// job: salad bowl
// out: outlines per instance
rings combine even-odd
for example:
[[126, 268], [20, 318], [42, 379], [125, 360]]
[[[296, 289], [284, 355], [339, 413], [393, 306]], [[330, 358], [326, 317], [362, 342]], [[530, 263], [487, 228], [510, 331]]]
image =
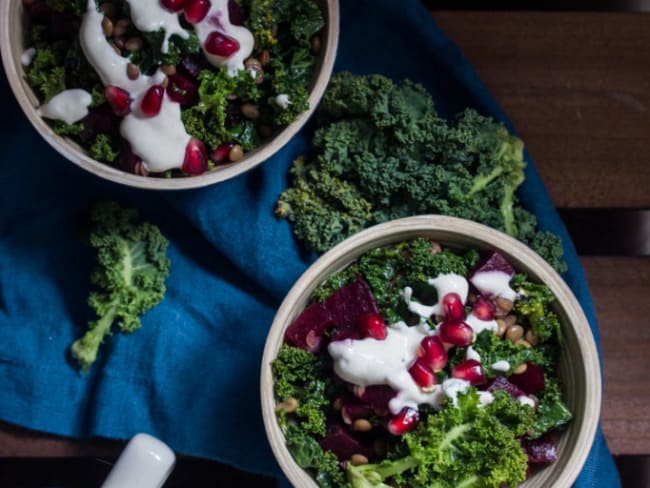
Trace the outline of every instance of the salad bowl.
[[[339, 19], [338, 0], [315, 0], [322, 13], [323, 27], [312, 39], [311, 51], [315, 59], [310, 83], [306, 93], [307, 109], [298, 113], [288, 122], [279, 122], [276, 127], [256, 127], [253, 131], [257, 130], [259, 140], [242, 151], [243, 143], [239, 144], [236, 138], [210, 148], [207, 143], [199, 149], [191, 142], [197, 140], [194, 135], [190, 136], [190, 128], [180, 132], [184, 138], [182, 144], [178, 143], [174, 154], [179, 153], [181, 161], [185, 157], [181, 171], [180, 163], [173, 169], [173, 175], [169, 169], [153, 170], [147, 166], [147, 156], [133, 152], [137, 156], [134, 170], [133, 157], [125, 163], [117, 159], [112, 165], [92, 157], [87, 147], [83, 147], [79, 142], [59, 131], [54, 130], [51, 124], [41, 116], [43, 104], [26, 79], [27, 67], [33, 58], [34, 52], [31, 47], [29, 38], [31, 9], [32, 4], [45, 4], [41, 1], [7, 0], [0, 3], [0, 45], [4, 70], [12, 90], [24, 113], [41, 137], [63, 156], [73, 163], [99, 177], [125, 185], [145, 189], [173, 190], [202, 187], [224, 181], [237, 176], [261, 164], [285, 146], [307, 121], [315, 109], [326, 87], [331, 74], [338, 44]], [[170, 125], [178, 126], [181, 117], [176, 116], [172, 124], [161, 121], [160, 125], [152, 125], [148, 132], [151, 147], [164, 155], [166, 148], [172, 144], [176, 135], [156, 137], [156, 133], [165, 132]], [[142, 72], [141, 79], [148, 78], [153, 80], [151, 84], [158, 83], [155, 88], [162, 86], [159, 97], [166, 101], [164, 91], [170, 83], [162, 74], [166, 65], [160, 65], [157, 72], [149, 76]], [[256, 119], [259, 115], [257, 106], [249, 103], [246, 111], [238, 109], [236, 117], [243, 119]], [[186, 162], [188, 158], [192, 159], [191, 151], [195, 155], [202, 152], [201, 162], [199, 170], [190, 169], [186, 171]], [[240, 63], [252, 74], [257, 69], [264, 70], [258, 64], [263, 63], [251, 57]], [[143, 93], [128, 91], [133, 109], [144, 99]], [[140, 46], [127, 46], [121, 50], [126, 63]], [[285, 94], [278, 94], [275, 103], [284, 108], [291, 102]], [[161, 0], [160, 5], [171, 8], [175, 5], [189, 4], [193, 2], [182, 2], [171, 0]], [[158, 2], [146, 0], [139, 9], [153, 8], [160, 9]], [[227, 146], [226, 157], [217, 160], [215, 155]], [[87, 99], [84, 106], [93, 107], [88, 89], [84, 95]], [[184, 21], [183, 26], [187, 25], [188, 12], [183, 16], [182, 10], [176, 12]], [[228, 11], [231, 7], [226, 0], [213, 0], [215, 5], [228, 5]], [[194, 4], [201, 6], [212, 4], [203, 0], [194, 0]], [[231, 45], [227, 43], [218, 45], [213, 49], [227, 49]], [[213, 22], [208, 18], [214, 12], [210, 10], [203, 24]], [[228, 19], [225, 25], [232, 28], [235, 24]], [[113, 148], [120, 148], [120, 142], [113, 141]], [[205, 52], [208, 48], [207, 41], [201, 45]], [[212, 44], [217, 44], [223, 38], [215, 38]], [[227, 150], [235, 146], [236, 154]], [[101, 80], [107, 86], [104, 76], [100, 74]], [[259, 75], [259, 83], [263, 83], [263, 75]], [[259, 111], [263, 109], [262, 104], [267, 102], [260, 101]], [[172, 14], [155, 12], [156, 15], [170, 15]], [[117, 23], [114, 28], [111, 24], [110, 30], [116, 31]], [[116, 110], [116, 116], [125, 117], [124, 113], [118, 114]], [[124, 123], [120, 131], [124, 137]], [[250, 44], [254, 37], [249, 32]], [[140, 109], [144, 114], [144, 101]], [[135, 143], [129, 138], [130, 147]], [[117, 45], [111, 40], [111, 48]], [[185, 88], [179, 88], [181, 96]], [[231, 101], [237, 95], [229, 95]], [[101, 27], [107, 32], [103, 21]], [[247, 61], [255, 61], [250, 66]], [[130, 19], [121, 19], [128, 23]], [[231, 54], [222, 54], [227, 58]], [[106, 19], [111, 23], [107, 13]], [[163, 112], [166, 102], [162, 104]], [[232, 73], [229, 65], [228, 72]], [[138, 135], [146, 132], [139, 131]], [[270, 97], [268, 103], [272, 104]], [[173, 73], [168, 76], [173, 77]]]
[[571, 422], [564, 426], [556, 440], [556, 460], [540, 469], [536, 469], [520, 486], [528, 488], [554, 487], [567, 488], [571, 486], [579, 474], [591, 448], [597, 428], [601, 402], [601, 374], [596, 345], [587, 320], [577, 299], [562, 278], [538, 255], [522, 243], [489, 227], [462, 219], [435, 215], [424, 215], [391, 221], [369, 228], [350, 237], [324, 254], [309, 267], [293, 286], [278, 309], [267, 338], [261, 368], [261, 400], [264, 423], [269, 443], [281, 469], [294, 486], [307, 487], [318, 487], [311, 474], [300, 467], [287, 447], [285, 436], [278, 420], [278, 408], [284, 408], [275, 392], [273, 364], [288, 336], [287, 330], [307, 307], [315, 291], [333, 274], [345, 269], [370, 250], [394, 245], [419, 238], [425, 238], [437, 243], [444, 249], [462, 252], [473, 250], [480, 252], [495, 252], [506, 258], [518, 273], [525, 273], [532, 282], [545, 284], [556, 298], [550, 307], [559, 319], [563, 342], [556, 371], [562, 386], [562, 399], [573, 415]]

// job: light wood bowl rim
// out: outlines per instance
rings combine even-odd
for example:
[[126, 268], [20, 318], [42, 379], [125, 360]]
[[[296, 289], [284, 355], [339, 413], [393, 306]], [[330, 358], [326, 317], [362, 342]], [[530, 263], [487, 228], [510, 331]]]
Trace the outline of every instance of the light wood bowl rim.
[[[443, 245], [468, 246], [498, 250], [511, 260], [517, 270], [528, 272], [531, 277], [547, 284], [557, 298], [556, 310], [564, 321], [562, 325], [566, 340], [562, 362], [570, 362], [574, 377], [583, 382], [570, 384], [564, 378], [564, 386], [580, 391], [581, 398], [574, 399], [574, 419], [558, 444], [558, 460], [533, 476], [520, 486], [527, 488], [569, 488], [580, 473], [594, 440], [599, 420], [602, 393], [600, 364], [594, 338], [585, 315], [578, 301], [564, 280], [539, 255], [517, 240], [484, 225], [457, 218], [435, 215], [425, 215], [396, 220], [371, 227], [350, 237], [323, 255], [308, 268], [292, 287], [279, 307], [268, 334], [261, 365], [260, 385], [261, 405], [266, 434], [274, 455], [287, 478], [297, 487], [318, 487], [312, 478], [296, 464], [286, 447], [283, 435], [276, 420], [271, 365], [282, 342], [285, 328], [304, 307], [307, 299], [319, 283], [332, 272], [343, 268], [368, 249], [424, 235], [436, 239]], [[570, 436], [575, 440], [572, 446], [566, 445]], [[572, 347], [571, 355], [566, 351]]]
[[289, 141], [304, 125], [313, 113], [323, 95], [332, 72], [338, 46], [339, 28], [339, 0], [323, 0], [327, 16], [324, 32], [323, 54], [316, 68], [317, 72], [309, 97], [309, 109], [298, 116], [296, 120], [279, 132], [273, 139], [245, 155], [240, 162], [220, 166], [199, 176], [169, 178], [145, 177], [125, 172], [93, 159], [84, 152], [79, 146], [68, 139], [55, 134], [45, 120], [36, 113], [38, 101], [25, 81], [20, 55], [23, 51], [22, 22], [16, 19], [22, 11], [22, 0], [5, 0], [0, 3], [0, 42], [2, 59], [6, 76], [23, 112], [40, 135], [58, 152], [68, 160], [95, 175], [111, 181], [132, 187], [155, 190], [179, 190], [203, 187], [231, 179], [250, 170], [270, 158], [286, 145]]

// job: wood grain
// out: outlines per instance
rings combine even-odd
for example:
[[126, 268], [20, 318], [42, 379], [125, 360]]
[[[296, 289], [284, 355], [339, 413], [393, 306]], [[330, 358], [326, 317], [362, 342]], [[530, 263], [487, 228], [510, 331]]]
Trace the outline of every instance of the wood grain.
[[604, 386], [603, 407], [601, 416], [603, 429], [610, 448], [615, 454], [650, 454], [650, 353], [650, 298], [650, 258], [600, 257], [586, 257], [582, 259], [594, 299], [600, 327], [604, 369]]
[[519, 12], [433, 12], [434, 19], [462, 50], [515, 125], [527, 145], [557, 207], [650, 207], [650, 167], [647, 163], [650, 138], [650, 15], [617, 13]]

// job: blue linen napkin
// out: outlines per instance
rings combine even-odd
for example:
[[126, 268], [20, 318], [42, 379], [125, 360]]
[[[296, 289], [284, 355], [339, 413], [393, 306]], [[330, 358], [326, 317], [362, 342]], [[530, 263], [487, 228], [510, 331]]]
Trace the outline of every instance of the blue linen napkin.
[[[289, 223], [273, 218], [274, 202], [287, 184], [286, 174], [292, 160], [307, 149], [311, 126], [307, 127], [277, 155], [250, 173], [210, 188], [172, 193], [137, 190], [102, 181], [66, 161], [45, 143], [25, 119], [2, 76], [0, 95], [4, 116], [0, 121], [2, 171], [0, 181], [3, 200], [0, 216], [0, 419], [30, 428], [73, 437], [101, 436], [123, 440], [142, 430], [162, 439], [179, 453], [215, 459], [247, 471], [282, 477], [265, 439], [259, 403], [259, 368], [264, 342], [275, 311], [286, 292], [316, 256], [304, 254], [292, 236]], [[78, 238], [91, 202], [108, 197], [139, 209], [144, 217], [158, 224], [170, 241], [169, 254], [173, 264], [165, 301], [145, 315], [142, 328], [130, 336], [115, 334], [103, 345], [98, 361], [87, 376], [79, 374], [70, 363], [66, 350], [93, 316], [85, 303], [90, 288], [88, 276], [93, 256]], [[342, 0], [340, 46], [335, 70], [349, 70], [356, 73], [381, 73], [396, 79], [409, 77], [431, 90], [440, 113], [448, 116], [470, 105], [513, 127], [456, 46], [441, 32], [417, 0]], [[528, 155], [529, 163], [520, 196], [525, 205], [538, 216], [541, 226], [563, 237], [569, 270], [565, 277], [584, 308], [597, 341], [597, 322], [585, 276], [572, 244]], [[592, 450], [575, 487], [616, 487], [621, 483], [600, 428]]]

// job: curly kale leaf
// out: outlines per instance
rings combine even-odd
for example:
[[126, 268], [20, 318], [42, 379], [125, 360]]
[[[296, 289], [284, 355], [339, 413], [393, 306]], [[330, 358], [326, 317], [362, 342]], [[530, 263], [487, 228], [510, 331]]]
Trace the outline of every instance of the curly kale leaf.
[[202, 70], [198, 76], [199, 86], [198, 90], [199, 100], [198, 104], [182, 110], [182, 120], [189, 134], [201, 140], [210, 148], [215, 148], [223, 143], [238, 142], [245, 150], [249, 150], [259, 143], [256, 132], [245, 122], [238, 124], [229, 123], [227, 110], [229, 99], [233, 94], [245, 101], [256, 102], [262, 94], [248, 71], [242, 70], [236, 76], [230, 77], [225, 69], [217, 70]]
[[421, 487], [429, 486], [440, 487], [477, 486], [498, 488], [505, 485], [513, 487], [526, 479], [527, 457], [521, 448], [519, 441], [512, 430], [499, 419], [512, 418], [512, 403], [499, 401], [492, 409], [480, 408], [476, 391], [471, 387], [466, 393], [458, 395], [456, 407], [449, 401], [438, 414], [428, 416], [412, 431], [403, 436], [412, 457], [419, 463], [408, 480], [408, 486]]
[[537, 394], [540, 403], [537, 409], [537, 413], [528, 437], [537, 438], [549, 431], [560, 427], [570, 422], [572, 418], [572, 413], [562, 400], [562, 393], [559, 383], [547, 376], [545, 379], [545, 389]]
[[277, 397], [282, 401], [293, 399], [297, 400], [297, 408], [286, 417], [287, 422], [281, 422], [288, 426], [288, 416], [306, 433], [324, 436], [326, 429], [326, 413], [330, 407], [329, 395], [335, 388], [331, 380], [331, 366], [324, 356], [318, 356], [299, 348], [283, 344], [276, 358], [271, 365], [274, 377], [274, 390]]
[[90, 156], [99, 161], [103, 161], [108, 163], [112, 163], [116, 161], [119, 155], [119, 150], [115, 150], [111, 137], [105, 134], [98, 134], [92, 141], [88, 150]]
[[315, 439], [298, 427], [290, 424], [284, 432], [287, 448], [292, 455], [297, 464], [302, 468], [311, 471], [319, 487], [324, 488], [335, 488], [345, 486], [345, 479], [343, 473], [339, 467], [339, 463], [337, 457], [330, 451], [324, 451]]
[[[406, 79], [396, 83], [380, 75], [357, 76], [343, 71], [333, 76], [319, 107], [318, 118], [321, 124], [313, 136], [313, 152], [308, 159], [297, 160], [290, 174], [290, 186], [278, 199], [276, 215], [291, 221], [296, 236], [311, 250], [323, 252], [358, 230], [388, 220], [419, 214], [442, 214], [476, 221], [508, 233], [530, 245], [560, 271], [564, 270], [561, 244], [558, 237], [539, 231], [534, 216], [522, 208], [515, 194], [524, 178], [523, 142], [509, 133], [503, 125], [468, 108], [450, 123], [437, 115], [430, 94], [421, 86]], [[330, 203], [342, 200], [340, 193], [333, 195], [330, 188], [318, 186], [312, 174], [319, 175], [318, 182], [328, 174], [340, 181], [352, 198], [359, 196], [369, 205], [369, 211], [351, 227], [345, 224], [352, 216], [345, 207]]]
[[534, 283], [528, 280], [527, 276], [523, 274], [518, 274], [511, 280], [511, 287], [520, 294], [515, 302], [513, 311], [517, 316], [521, 324], [532, 329], [536, 336], [543, 342], [553, 339], [556, 342], [561, 344], [562, 338], [560, 323], [558, 316], [550, 308], [551, 304], [556, 300], [555, 296], [548, 286], [544, 284]]
[[89, 244], [97, 252], [97, 264], [91, 275], [91, 281], [98, 288], [89, 295], [88, 303], [96, 312], [98, 319], [89, 323], [89, 330], [71, 345], [72, 357], [77, 360], [83, 371], [87, 371], [96, 359], [99, 348], [105, 336], [109, 335], [114, 324], [123, 332], [130, 333], [142, 326], [140, 316], [160, 302], [164, 297], [166, 289], [165, 281], [169, 274], [170, 262], [166, 254], [168, 242], [156, 226], [148, 222], [138, 222], [136, 210], [121, 208], [116, 202], [103, 202], [92, 208]]
[[45, 104], [53, 97], [66, 89], [66, 74], [64, 66], [64, 62], [66, 58], [66, 43], [61, 42], [51, 43], [51, 46], [36, 49], [36, 53], [26, 73], [26, 78], [28, 83], [37, 93]]

